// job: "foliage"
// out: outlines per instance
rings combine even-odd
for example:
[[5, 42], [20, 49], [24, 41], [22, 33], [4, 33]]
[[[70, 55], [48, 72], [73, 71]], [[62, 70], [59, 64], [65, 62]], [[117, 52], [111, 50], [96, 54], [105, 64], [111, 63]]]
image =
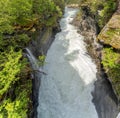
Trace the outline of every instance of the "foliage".
[[82, 1], [80, 0], [66, 0], [64, 1], [68, 4], [78, 4]]
[[[26, 47], [32, 36], [34, 32], [45, 27], [55, 27], [57, 24], [58, 18], [60, 18], [62, 14], [62, 9], [64, 4], [64, 0], [60, 1], [61, 0], [0, 0], [0, 118], [26, 118], [27, 116], [29, 111], [28, 111], [30, 103], [30, 99], [32, 79], [31, 81], [29, 71], [29, 66], [26, 60], [23, 56], [22, 48]], [[44, 64], [43, 63], [45, 56], [41, 56], [40, 59], [40, 64]]]
[[15, 48], [13, 49], [17, 49], [18, 47], [18, 49], [23, 48], [27, 45], [30, 40], [30, 39], [27, 34], [26, 34], [22, 33], [24, 34], [20, 34], [13, 36], [8, 37], [4, 38], [6, 37], [2, 38], [1, 37], [0, 44], [0, 50], [4, 50], [3, 51], [6, 49], [9, 49], [10, 46], [11, 48], [11, 46]]
[[9, 0], [5, 1], [7, 0], [0, 0], [0, 34], [5, 33], [11, 33], [13, 29], [12, 24], [13, 20], [14, 22], [14, 17], [11, 16], [12, 10], [12, 8], [10, 6], [10, 1]]
[[20, 61], [20, 60], [22, 56], [22, 55], [21, 51], [17, 52], [13, 52], [15, 51], [11, 48], [9, 53], [4, 52], [2, 55], [0, 55], [3, 59], [4, 60], [0, 60], [5, 62], [0, 62], [0, 68], [1, 66], [0, 71], [0, 96], [4, 94], [4, 93], [8, 91], [8, 90], [11, 86], [13, 84], [19, 79], [19, 76], [18, 76], [22, 68], [24, 68], [25, 63], [24, 65], [23, 61]]
[[[62, 14], [61, 10], [59, 6], [55, 6], [57, 5], [53, 2], [55, 1], [49, 0], [44, 1], [46, 0], [35, 0], [33, 4], [33, 10], [35, 14], [35, 15], [37, 18], [38, 20], [39, 18], [39, 23], [46, 26], [51, 26], [55, 24], [58, 17], [60, 17]], [[53, 20], [50, 20], [52, 19], [50, 18], [55, 19], [53, 23]], [[47, 23], [50, 22], [52, 23]]]
[[[58, 1], [48, 0], [15, 0], [1, 0], [0, 3], [0, 35], [5, 34], [5, 33], [12, 34], [15, 30], [17, 28], [22, 26], [26, 26], [29, 27], [30, 25], [33, 26], [33, 24], [42, 25], [46, 26], [47, 21], [51, 22], [51, 17], [53, 20], [53, 18], [55, 19], [54, 22], [49, 25], [51, 26], [56, 23], [57, 19], [61, 16], [62, 12], [61, 13], [63, 7], [64, 1], [62, 0], [63, 1], [56, 0]], [[57, 4], [62, 3], [59, 5]], [[50, 21], [49, 20], [50, 18]]]
[[[0, 104], [0, 118], [23, 118], [27, 117], [28, 105], [28, 104], [30, 101], [29, 96], [31, 92], [31, 80], [27, 79], [27, 77], [28, 75], [23, 74], [26, 73], [25, 68], [27, 63], [25, 59], [22, 58], [22, 51], [15, 52], [13, 48], [11, 46], [9, 53], [8, 51], [1, 53], [0, 58], [1, 58], [0, 63], [0, 99], [2, 100]], [[24, 73], [23, 71], [24, 70]], [[19, 86], [16, 86], [17, 85]], [[4, 97], [5, 96], [7, 97]]]
[[[13, 101], [10, 97], [6, 99], [1, 103], [0, 108], [0, 118], [26, 118], [27, 116], [28, 108], [28, 104], [30, 101], [29, 97], [28, 96], [31, 92], [31, 82], [32, 81], [28, 80], [23, 84], [23, 82], [21, 86], [20, 84], [16, 89], [15, 93], [14, 93], [16, 97]], [[19, 92], [20, 91], [22, 92]]]
[[20, 25], [24, 25], [29, 24], [29, 23], [32, 19], [32, 1], [30, 0], [13, 0], [11, 1], [10, 1], [12, 9], [12, 13], [11, 14], [15, 17], [14, 26], [16, 24]]
[[104, 69], [105, 69], [107, 74], [108, 74], [109, 79], [110, 77], [110, 81], [111, 81], [113, 86], [115, 90], [117, 95], [118, 95], [118, 96], [120, 100], [120, 54], [116, 52], [111, 48], [104, 48], [103, 52], [103, 56], [102, 63], [104, 67]]
[[103, 64], [105, 68], [119, 68], [120, 66], [118, 63], [115, 62], [119, 59], [120, 56], [119, 53], [115, 53], [112, 48], [105, 48], [104, 51], [103, 59], [102, 64]]
[[45, 62], [45, 55], [41, 55], [40, 57], [39, 55], [39, 66], [43, 66]]
[[112, 14], [115, 10], [117, 5], [115, 1], [116, 0], [108, 0], [107, 3], [106, 1], [104, 5], [103, 3], [103, 8], [99, 13], [99, 22], [98, 22], [100, 27], [103, 27], [108, 20], [111, 16]]
[[95, 16], [97, 21], [100, 28], [104, 28], [103, 27], [108, 21], [110, 17], [111, 17], [113, 13], [116, 9], [117, 5], [117, 0], [99, 0], [101, 1], [97, 0], [82, 0], [81, 3], [81, 5], [79, 6], [86, 5], [90, 8], [90, 9], [93, 15], [94, 13]]
[[53, 0], [53, 1], [57, 7], [59, 7], [63, 12], [65, 5], [65, 1], [63, 0]]
[[[25, 33], [23, 38], [23, 34], [22, 34], [24, 30], [27, 31], [28, 31], [33, 28], [34, 29], [35, 29], [34, 26], [40, 27], [41, 28], [48, 27], [52, 27], [57, 25], [57, 21], [60, 16], [61, 18], [62, 12], [62, 10], [64, 2], [63, 0], [62, 1], [56, 0], [58, 1], [48, 0], [6, 0], [1, 0], [0, 3], [0, 49], [2, 49], [3, 50], [5, 46], [16, 44], [14, 45], [19, 45], [21, 41], [23, 45], [27, 43], [23, 41], [25, 40], [21, 40], [21, 35], [23, 39], [27, 38], [28, 40], [29, 36], [25, 36], [26, 35]], [[23, 30], [22, 32], [20, 31], [21, 29]], [[61, 3], [60, 5], [58, 4]]]
[[28, 22], [32, 20], [31, 15], [32, 17], [32, 4], [31, 0], [6, 0], [8, 1], [4, 0], [1, 0], [0, 3], [0, 27], [1, 25], [0, 29], [0, 33], [12, 33], [14, 29], [13, 25], [25, 25], [30, 23]]

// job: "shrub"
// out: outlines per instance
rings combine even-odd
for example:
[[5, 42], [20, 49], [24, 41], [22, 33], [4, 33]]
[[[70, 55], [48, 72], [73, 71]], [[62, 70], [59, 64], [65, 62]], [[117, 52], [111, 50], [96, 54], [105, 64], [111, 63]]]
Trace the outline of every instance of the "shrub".
[[1, 96], [6, 92], [7, 92], [10, 87], [11, 89], [12, 84], [13, 84], [19, 79], [19, 75], [22, 68], [24, 68], [25, 64], [26, 63], [22, 63], [24, 62], [20, 60], [22, 56], [22, 52], [21, 51], [15, 52], [14, 52], [13, 48], [11, 48], [9, 53], [5, 52], [1, 54], [3, 55], [0, 55], [2, 58], [2, 60], [0, 62], [0, 68], [1, 66], [0, 71], [0, 96]]

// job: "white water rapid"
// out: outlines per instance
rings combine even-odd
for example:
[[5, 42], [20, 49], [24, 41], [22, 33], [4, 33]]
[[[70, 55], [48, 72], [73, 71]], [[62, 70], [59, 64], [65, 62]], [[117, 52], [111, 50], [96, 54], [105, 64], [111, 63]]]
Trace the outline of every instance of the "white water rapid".
[[120, 118], [120, 112], [117, 117], [118, 118]]
[[81, 35], [77, 33], [77, 29], [72, 25], [69, 23], [72, 21], [76, 14], [78, 10], [76, 9], [69, 8], [65, 8], [65, 14], [60, 23], [61, 28], [61, 32], [56, 34], [55, 40], [52, 45], [48, 51], [46, 58], [46, 62], [44, 68], [44, 72], [48, 74], [47, 75], [43, 75], [41, 79], [41, 84], [39, 92], [39, 105], [37, 111], [38, 109], [38, 118], [98, 118], [98, 116], [94, 105], [92, 102], [92, 97], [91, 93], [94, 89], [94, 83], [96, 79], [96, 67], [92, 60], [88, 55], [85, 46], [84, 39]]

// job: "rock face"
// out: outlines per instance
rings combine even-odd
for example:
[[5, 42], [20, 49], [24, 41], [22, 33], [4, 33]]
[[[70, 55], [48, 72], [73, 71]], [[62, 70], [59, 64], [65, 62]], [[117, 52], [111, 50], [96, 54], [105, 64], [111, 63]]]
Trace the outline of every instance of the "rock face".
[[[119, 100], [120, 100], [120, 72], [119, 74], [120, 70], [120, 2], [119, 0], [118, 8], [109, 21], [102, 30], [98, 36], [98, 41], [104, 45], [104, 49], [102, 51], [102, 63], [104, 67], [105, 71], [107, 74], [114, 90]], [[106, 46], [107, 44], [107, 48]]]
[[[90, 52], [92, 51], [92, 55], [93, 59], [97, 55], [98, 58], [99, 56], [101, 64], [102, 65], [105, 73], [107, 74], [109, 82], [110, 82], [113, 88], [114, 92], [119, 100], [120, 100], [120, 72], [120, 34], [120, 1], [111, 1], [112, 3], [113, 4], [117, 2], [118, 3], [118, 7], [114, 14], [112, 16], [103, 28], [97, 32], [96, 32], [98, 29], [97, 27], [95, 31], [95, 26], [96, 26], [97, 23], [99, 26], [99, 20], [101, 20], [101, 22], [104, 22], [104, 19], [99, 19], [99, 14], [93, 14], [91, 11], [92, 7], [86, 3], [88, 5], [81, 5], [81, 9], [83, 10], [82, 15], [82, 19], [79, 23], [80, 28], [79, 28], [84, 36], [86, 36], [87, 39], [89, 39], [89, 42], [88, 40], [86, 41], [90, 44], [86, 45], [88, 46], [88, 51]], [[95, 39], [96, 40], [102, 44], [103, 49], [100, 51], [98, 51], [99, 50], [101, 49], [101, 46], [96, 45], [95, 48], [98, 47], [96, 48], [97, 52], [94, 51], [94, 47], [93, 45], [95, 44], [90, 45], [91, 42], [90, 37], [92, 40], [93, 38], [95, 43], [96, 42]], [[106, 13], [106, 16], [113, 13], [113, 10], [110, 10], [110, 4], [106, 5], [108, 6], [110, 11], [107, 11], [110, 13], [104, 12]], [[93, 8], [96, 10], [94, 11], [99, 11], [99, 6], [98, 8]], [[97, 63], [98, 67], [101, 67], [98, 64], [99, 61], [97, 61]], [[96, 0], [96, 4], [98, 3], [99, 5], [99, 1]], [[94, 31], [95, 32], [97, 33], [95, 35]], [[94, 22], [92, 21], [96, 21], [96, 23]], [[93, 49], [91, 49], [92, 46], [93, 48]], [[94, 55], [93, 56], [93, 51], [94, 53]], [[97, 17], [98, 19], [95, 18]], [[105, 11], [105, 9], [103, 10]], [[107, 3], [107, 0], [106, 1]], [[102, 3], [101, 4], [102, 6]], [[94, 18], [93, 16], [94, 15]]]
[[[86, 47], [87, 47], [89, 53], [94, 60], [97, 65], [98, 69], [100, 69], [100, 60], [99, 62], [100, 57], [100, 53], [99, 51], [102, 47], [98, 44], [96, 42], [96, 38], [98, 29], [96, 23], [97, 22], [93, 19], [91, 14], [90, 13], [90, 9], [86, 6], [85, 6], [81, 8], [82, 10], [82, 12], [81, 19], [78, 18], [74, 19], [73, 24], [78, 27], [78, 32], [84, 36], [85, 36], [85, 42], [87, 43]], [[96, 51], [94, 50], [98, 50], [98, 52]]]
[[103, 43], [111, 46], [117, 49], [120, 49], [120, 14], [116, 13], [115, 13], [107, 24], [102, 30], [98, 36], [98, 40]]
[[50, 28], [46, 28], [41, 31], [37, 32], [36, 33], [34, 39], [30, 42], [29, 47], [30, 51], [31, 50], [35, 57], [37, 57], [43, 54], [45, 55], [46, 54], [48, 49], [54, 38], [53, 39], [54, 32], [57, 32], [52, 30], [54, 29]]
[[119, 112], [119, 110], [117, 104], [118, 104], [116, 95], [114, 94], [111, 84], [107, 79], [103, 73], [103, 75], [99, 75], [99, 73], [97, 77], [98, 79], [95, 83], [95, 90], [92, 95], [93, 95], [93, 102], [95, 105], [98, 112], [99, 118], [116, 118], [116, 117]]
[[120, 49], [120, 1], [118, 7], [118, 8], [116, 12], [114, 13], [112, 17], [106, 25], [102, 30], [98, 36], [98, 40], [103, 43], [111, 46], [117, 49]]
[[[54, 39], [54, 35], [55, 35], [57, 31], [58, 33], [58, 28], [55, 29], [51, 28], [47, 28], [41, 31], [38, 31], [35, 35], [34, 39], [31, 41], [28, 47], [31, 51], [33, 55], [37, 58], [38, 58], [38, 56], [42, 55], [46, 55], [47, 51], [49, 48]], [[39, 76], [38, 78], [38, 76], [37, 72], [34, 72], [32, 83], [32, 96], [33, 106], [33, 110], [31, 114], [31, 118], [37, 118], [37, 113], [38, 101], [39, 89], [41, 81]]]

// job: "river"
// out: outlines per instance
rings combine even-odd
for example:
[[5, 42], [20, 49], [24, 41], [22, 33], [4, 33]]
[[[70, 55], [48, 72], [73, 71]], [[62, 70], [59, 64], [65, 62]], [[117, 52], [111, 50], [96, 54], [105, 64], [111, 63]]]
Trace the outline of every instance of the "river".
[[94, 83], [96, 79], [96, 73], [97, 71], [96, 66], [92, 61], [91, 57], [88, 55], [84, 41], [84, 38], [78, 33], [77, 32], [77, 28], [71, 24], [71, 22], [75, 16], [78, 10], [79, 9], [74, 9], [65, 7], [65, 13], [63, 17], [60, 22], [61, 32], [57, 33], [55, 37], [55, 40], [48, 51], [46, 58], [45, 63], [43, 70], [48, 75], [43, 75], [41, 79], [41, 84], [39, 92], [39, 105], [37, 111], [38, 109], [38, 118], [98, 118], [97, 112], [93, 103], [92, 102], [92, 98], [93, 100], [91, 93], [94, 89]]

